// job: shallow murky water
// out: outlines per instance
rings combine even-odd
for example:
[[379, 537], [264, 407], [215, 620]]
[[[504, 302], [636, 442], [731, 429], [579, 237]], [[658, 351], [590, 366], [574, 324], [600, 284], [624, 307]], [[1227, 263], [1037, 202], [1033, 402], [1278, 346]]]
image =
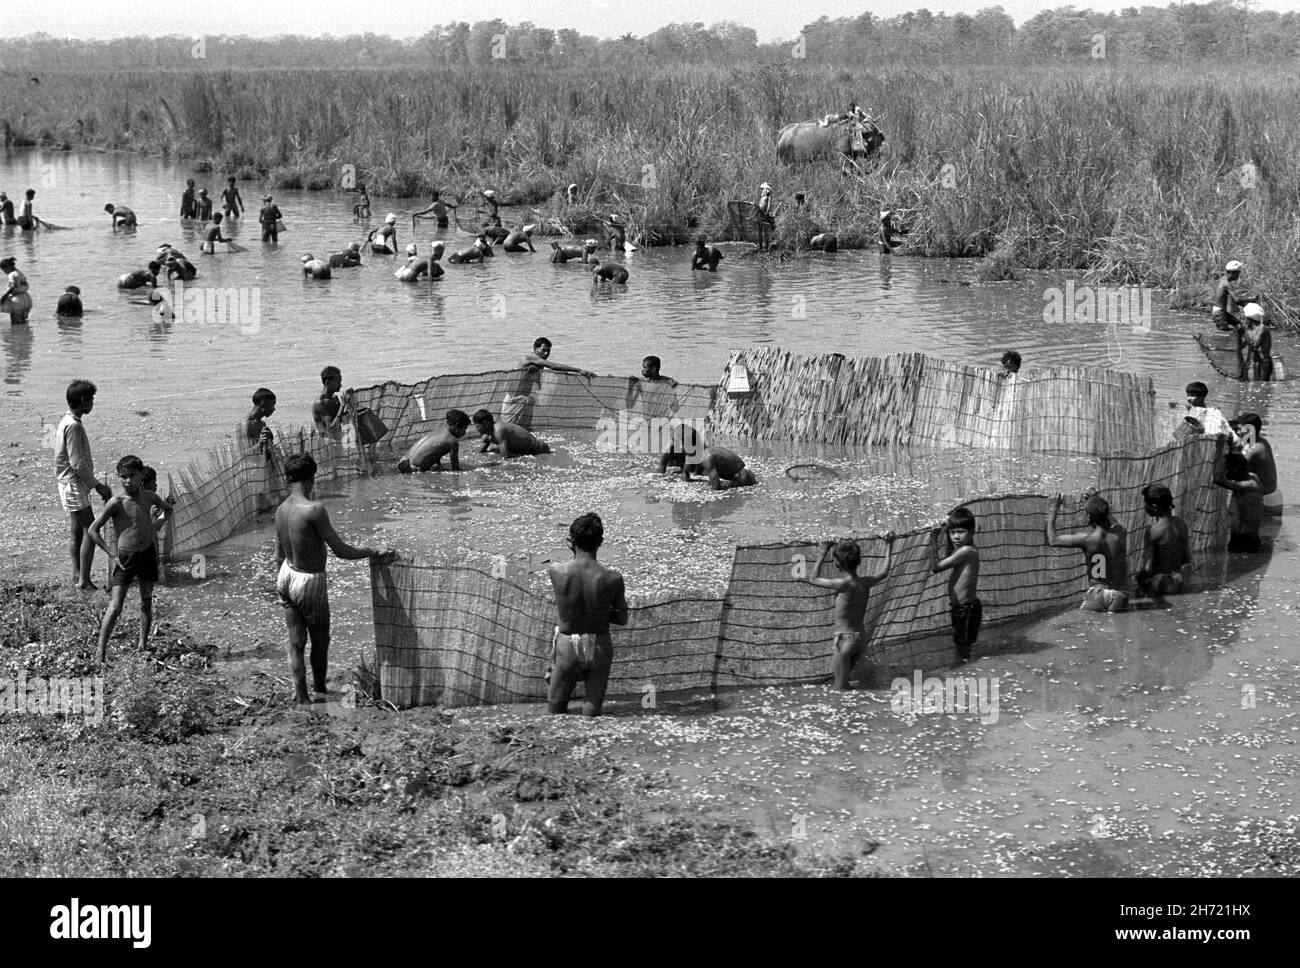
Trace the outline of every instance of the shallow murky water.
[[[29, 277], [36, 306], [27, 330], [0, 325], [1, 522], [10, 536], [0, 573], [12, 577], [61, 573], [64, 529], [41, 427], [61, 417], [66, 382], [81, 375], [100, 385], [87, 425], [102, 475], [120, 453], [136, 452], [166, 472], [205, 455], [242, 418], [257, 385], [278, 391], [280, 428], [305, 422], [323, 364], [340, 364], [350, 386], [493, 368], [516, 360], [539, 334], [555, 340], [555, 358], [610, 373], [634, 373], [649, 352], [678, 380], [715, 382], [731, 348], [771, 342], [796, 351], [869, 355], [912, 350], [993, 365], [1004, 347], [1018, 347], [1027, 363], [1108, 365], [1153, 375], [1162, 399], [1181, 399], [1185, 382], [1202, 378], [1225, 413], [1250, 409], [1265, 415], [1286, 493], [1300, 468], [1296, 383], [1247, 387], [1217, 378], [1190, 337], [1205, 320], [1156, 310], [1150, 333], [1044, 323], [1044, 293], [1064, 278], [978, 286], [970, 263], [846, 253], [769, 264], [733, 251], [717, 275], [690, 272], [688, 249], [639, 251], [626, 257], [630, 286], [596, 291], [578, 266], [551, 266], [544, 255], [500, 255], [485, 266], [451, 266], [437, 284], [399, 284], [382, 256], [322, 284], [302, 280], [299, 255], [334, 251], [365, 236], [343, 195], [276, 192], [289, 229], [278, 248], [262, 248], [249, 220], [234, 230], [247, 253], [200, 257], [194, 232], [172, 218], [188, 172], [148, 158], [15, 152], [0, 155], [0, 186], [12, 196], [35, 186], [38, 215], [70, 230], [26, 236], [4, 228], [0, 243]], [[556, 722], [546, 728], [587, 738], [574, 755], [612, 755], [673, 774], [668, 796], [817, 848], [868, 849], [893, 868], [935, 873], [1167, 870], [1249, 869], [1248, 849], [1221, 857], [1238, 824], [1284, 823], [1296, 800], [1296, 565], [1290, 518], [1281, 520], [1271, 558], [1218, 560], [1223, 588], [1177, 601], [1174, 608], [1103, 617], [1068, 614], [1023, 627], [985, 632], [969, 673], [999, 682], [1000, 717], [896, 715], [882, 690], [830, 696], [822, 687], [743, 693], [645, 709], [621, 702], [605, 723]], [[734, 541], [921, 524], [960, 498], [990, 491], [1071, 489], [1088, 462], [1048, 459], [1020, 463], [939, 453], [829, 455], [851, 487], [789, 480], [782, 468], [808, 456], [793, 447], [748, 448], [766, 487], [720, 500], [682, 499], [674, 484], [651, 482], [633, 458], [604, 458], [611, 562], [634, 572], [638, 560], [690, 559], [689, 578], [708, 581]], [[326, 491], [336, 524], [356, 542], [379, 537], [407, 550], [454, 555], [533, 552], [533, 568], [562, 552], [559, 538], [594, 460], [586, 434], [565, 436], [544, 469], [486, 466], [457, 475], [385, 476]], [[263, 520], [209, 551], [209, 579], [160, 593], [158, 611], [183, 610], [228, 637], [232, 654], [277, 663], [283, 634], [271, 587], [269, 534]], [[199, 264], [199, 285], [260, 288], [257, 332], [232, 326], [163, 324], [112, 285], [119, 273], [142, 266], [166, 240]], [[336, 678], [371, 640], [364, 568], [339, 562], [330, 571], [335, 602]], [[88, 313], [79, 323], [54, 319], [56, 296], [69, 284], [80, 285]], [[103, 204], [129, 203], [146, 224], [136, 233], [111, 232]], [[411, 203], [375, 199], [375, 212], [397, 211], [400, 243], [409, 241]], [[536, 718], [534, 707], [475, 715]], [[1299, 358], [1289, 337], [1278, 337], [1283, 355]], [[261, 190], [240, 186], [255, 210]], [[194, 176], [215, 192], [219, 176]]]

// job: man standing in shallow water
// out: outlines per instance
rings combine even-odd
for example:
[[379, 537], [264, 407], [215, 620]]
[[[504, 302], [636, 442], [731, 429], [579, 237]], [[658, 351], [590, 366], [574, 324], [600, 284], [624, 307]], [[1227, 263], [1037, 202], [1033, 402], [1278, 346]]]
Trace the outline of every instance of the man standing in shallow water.
[[310, 636], [313, 692], [325, 694], [330, 634], [330, 616], [326, 578], [326, 545], [340, 558], [351, 560], [388, 555], [385, 548], [356, 548], [347, 543], [335, 532], [324, 505], [312, 498], [317, 465], [309, 454], [294, 454], [285, 461], [284, 470], [292, 491], [276, 511], [276, 589], [284, 611], [289, 634], [288, 657], [296, 702], [308, 703], [304, 659], [305, 644]]
[[558, 620], [553, 639], [547, 706], [551, 714], [565, 714], [574, 687], [578, 681], [586, 681], [583, 715], [595, 717], [601, 714], [613, 658], [610, 624], [627, 625], [628, 615], [623, 575], [597, 562], [596, 556], [603, 539], [603, 523], [596, 513], [587, 513], [574, 520], [570, 527], [569, 544], [574, 556], [570, 562], [551, 565], [548, 571], [556, 596]]

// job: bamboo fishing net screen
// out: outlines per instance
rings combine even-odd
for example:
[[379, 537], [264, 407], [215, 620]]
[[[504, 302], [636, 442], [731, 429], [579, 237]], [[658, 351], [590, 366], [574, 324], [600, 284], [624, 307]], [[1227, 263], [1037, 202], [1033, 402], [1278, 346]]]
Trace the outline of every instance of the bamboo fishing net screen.
[[[615, 659], [610, 696], [637, 696], [650, 684], [660, 691], [789, 684], [824, 679], [829, 668], [833, 596], [798, 579], [796, 568], [813, 569], [821, 546], [812, 542], [738, 546], [724, 599], [674, 599], [633, 610], [628, 629], [613, 629]], [[552, 599], [475, 569], [405, 559], [371, 568], [376, 640], [383, 696], [398, 705], [434, 702], [450, 706], [543, 698], [555, 607]], [[976, 518], [981, 564], [979, 591], [986, 629], [1041, 613], [1077, 609], [1088, 583], [1081, 553], [1047, 546], [1045, 528], [1052, 498], [1047, 495], [1000, 495], [965, 501]], [[1173, 444], [1145, 457], [1103, 457], [1096, 481], [1115, 518], [1127, 528], [1131, 572], [1139, 566], [1148, 525], [1140, 490], [1148, 483], [1165, 483], [1174, 494], [1176, 511], [1189, 525], [1194, 550], [1201, 552], [1223, 543], [1226, 492], [1212, 484], [1213, 469], [1223, 446], [1221, 439], [1200, 437]], [[883, 672], [947, 665], [953, 655], [946, 574], [930, 575], [929, 529], [898, 537], [890, 576], [872, 590], [867, 618], [868, 640], [865, 661]], [[885, 543], [879, 536], [860, 539], [863, 574], [875, 573], [884, 557]], [[1084, 529], [1081, 497], [1073, 496], [1057, 516], [1060, 534]], [[837, 574], [830, 557], [821, 576]]]
[[[554, 604], [548, 598], [515, 582], [472, 567], [403, 558], [371, 567], [377, 662], [382, 697], [399, 706], [432, 704], [459, 706], [545, 699], [545, 679], [554, 628]], [[680, 690], [709, 685], [719, 639], [720, 599], [675, 598], [631, 608], [628, 625], [616, 633], [620, 656], [611, 676], [610, 693], [625, 695], [641, 694], [648, 682], [657, 690]]]
[[992, 370], [914, 354], [855, 359], [840, 355], [800, 356], [771, 346], [734, 352], [728, 366], [745, 365], [753, 392], [740, 397], [727, 395], [725, 376], [710, 417], [713, 432], [742, 439], [791, 440], [812, 443], [878, 445], [933, 444], [981, 449], [1091, 454], [1146, 453], [1163, 437], [1155, 414], [1153, 385], [1149, 377], [1098, 368], [1069, 367], [1029, 370], [1002, 379]]

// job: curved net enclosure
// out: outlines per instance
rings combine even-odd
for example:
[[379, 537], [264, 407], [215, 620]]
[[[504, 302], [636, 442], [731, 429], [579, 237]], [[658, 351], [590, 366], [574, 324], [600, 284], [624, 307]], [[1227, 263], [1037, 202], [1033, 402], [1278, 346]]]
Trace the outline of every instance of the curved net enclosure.
[[[727, 371], [716, 387], [605, 376], [587, 380], [563, 372], [514, 370], [433, 377], [415, 384], [385, 383], [356, 392], [357, 404], [371, 409], [390, 430], [374, 447], [357, 446], [348, 426], [341, 440], [317, 434], [282, 435], [269, 457], [240, 438], [211, 452], [209, 465], [183, 473], [164, 551], [180, 555], [228, 536], [247, 518], [285, 495], [281, 456], [299, 448], [315, 455], [321, 480], [365, 474], [374, 460], [387, 460], [442, 422], [447, 408], [513, 414], [530, 429], [590, 429], [621, 412], [649, 420], [702, 420], [708, 433], [750, 439], [837, 444], [923, 444], [1005, 451], [1052, 451], [1100, 458], [1093, 481], [1129, 533], [1130, 567], [1136, 571], [1148, 524], [1140, 489], [1157, 481], [1168, 486], [1198, 552], [1223, 545], [1228, 492], [1213, 485], [1214, 466], [1227, 445], [1222, 437], [1174, 437], [1169, 415], [1156, 411], [1151, 379], [1108, 370], [1071, 367], [1036, 369], [1002, 380], [993, 371], [913, 354], [852, 360], [837, 354], [807, 357], [764, 347], [734, 352], [727, 368], [743, 362], [749, 372], [749, 395], [729, 397]], [[808, 682], [826, 677], [832, 621], [831, 596], [798, 580], [820, 553], [819, 539], [736, 546], [726, 590], [721, 596], [671, 596], [637, 605], [626, 629], [616, 629], [611, 696], [639, 696], [648, 683], [663, 691]], [[377, 657], [382, 696], [397, 705], [456, 705], [542, 699], [556, 606], [549, 596], [470, 566], [401, 557], [370, 568]], [[1088, 582], [1076, 551], [1046, 546], [1047, 494], [972, 495], [964, 504], [976, 515], [981, 559], [979, 594], [989, 628], [1041, 613], [1077, 607]], [[897, 539], [892, 576], [872, 590], [865, 661], [884, 670], [947, 665], [952, 655], [945, 577], [929, 575], [928, 530], [919, 528]], [[885, 552], [880, 536], [860, 535], [865, 569]], [[1083, 527], [1082, 510], [1068, 504], [1057, 523], [1063, 532]]]

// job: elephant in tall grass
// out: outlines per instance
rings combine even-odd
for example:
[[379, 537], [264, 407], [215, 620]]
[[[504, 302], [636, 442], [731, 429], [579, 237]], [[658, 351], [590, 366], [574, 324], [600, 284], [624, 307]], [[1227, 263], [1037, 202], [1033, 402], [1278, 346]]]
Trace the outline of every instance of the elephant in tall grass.
[[777, 156], [783, 162], [794, 163], [841, 154], [851, 158], [869, 157], [879, 149], [886, 138], [875, 124], [841, 121], [823, 127], [817, 120], [789, 124], [782, 129], [777, 139]]

